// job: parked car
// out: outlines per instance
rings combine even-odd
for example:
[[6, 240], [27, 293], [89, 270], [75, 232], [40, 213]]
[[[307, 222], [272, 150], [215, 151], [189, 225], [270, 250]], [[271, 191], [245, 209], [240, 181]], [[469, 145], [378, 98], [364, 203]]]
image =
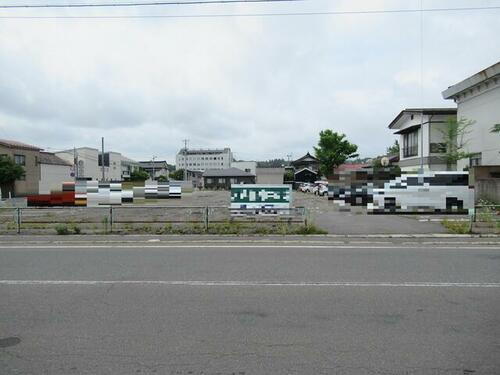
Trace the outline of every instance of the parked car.
[[457, 213], [467, 214], [472, 212], [474, 207], [474, 190], [468, 186], [468, 172], [429, 172], [422, 174], [412, 174], [402, 176], [385, 183], [384, 188], [373, 188], [372, 201], [367, 206], [368, 210], [374, 213], [414, 212]]
[[314, 185], [310, 183], [304, 183], [299, 186], [298, 190], [305, 193], [308, 192], [312, 192], [314, 187]]
[[328, 182], [324, 181], [319, 181], [315, 182], [315, 185], [312, 190], [313, 194], [320, 196], [324, 196], [328, 194]]

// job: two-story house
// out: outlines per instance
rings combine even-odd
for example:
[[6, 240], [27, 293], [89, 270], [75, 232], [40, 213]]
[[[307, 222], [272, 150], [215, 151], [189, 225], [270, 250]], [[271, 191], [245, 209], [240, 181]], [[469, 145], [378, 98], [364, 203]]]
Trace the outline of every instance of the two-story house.
[[[401, 111], [389, 125], [389, 129], [394, 130], [394, 134], [399, 135], [400, 152], [398, 164], [403, 172], [418, 172], [421, 168], [425, 171], [442, 171], [447, 169], [446, 161], [442, 158], [446, 150], [443, 131], [445, 130], [447, 121], [451, 118], [456, 119], [457, 114], [457, 110], [453, 108], [425, 108], [421, 109], [406, 109]], [[456, 168], [454, 165], [452, 169]]]

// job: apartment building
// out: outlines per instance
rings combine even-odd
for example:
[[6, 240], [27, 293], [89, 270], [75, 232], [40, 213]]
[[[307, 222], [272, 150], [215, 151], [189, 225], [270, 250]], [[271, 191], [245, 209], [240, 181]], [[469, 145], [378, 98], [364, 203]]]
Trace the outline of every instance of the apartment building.
[[210, 169], [226, 169], [231, 167], [233, 156], [230, 148], [218, 149], [189, 149], [183, 148], [176, 154], [176, 168], [181, 169], [195, 171], [204, 171]]

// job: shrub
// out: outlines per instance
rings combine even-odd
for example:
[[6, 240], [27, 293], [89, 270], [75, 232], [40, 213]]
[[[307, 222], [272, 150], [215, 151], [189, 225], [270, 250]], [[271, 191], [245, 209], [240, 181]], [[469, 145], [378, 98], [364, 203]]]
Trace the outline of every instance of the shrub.
[[68, 235], [70, 232], [68, 226], [65, 224], [57, 224], [55, 227], [55, 229], [58, 235]]
[[79, 227], [75, 224], [74, 223], [71, 227], [71, 231], [75, 234], [80, 234], [81, 232], [81, 228]]
[[447, 219], [446, 219], [442, 221], [442, 225], [451, 233], [458, 234], [466, 234], [470, 233], [470, 223], [465, 221], [451, 221]]

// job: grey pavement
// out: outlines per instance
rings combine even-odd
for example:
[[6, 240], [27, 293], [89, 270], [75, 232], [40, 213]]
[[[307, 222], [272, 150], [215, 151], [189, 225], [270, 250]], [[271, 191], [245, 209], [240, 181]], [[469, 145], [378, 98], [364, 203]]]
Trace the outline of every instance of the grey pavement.
[[201, 244], [196, 242], [148, 244], [85, 245], [0, 245], [0, 374], [192, 374], [203, 375], [298, 374], [500, 374], [500, 245], [482, 245], [472, 241], [459, 247], [448, 243], [406, 243], [401, 239], [390, 244], [287, 243], [275, 241], [275, 245], [250, 243]]

